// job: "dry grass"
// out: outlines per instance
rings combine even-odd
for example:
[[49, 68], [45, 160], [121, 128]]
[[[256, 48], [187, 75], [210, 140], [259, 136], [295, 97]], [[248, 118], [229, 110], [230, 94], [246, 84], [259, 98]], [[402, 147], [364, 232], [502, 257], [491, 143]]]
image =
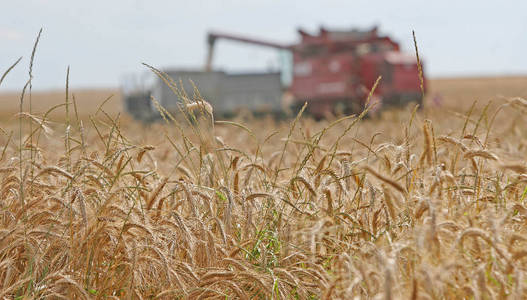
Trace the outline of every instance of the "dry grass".
[[[487, 106], [485, 98], [476, 106], [429, 110], [427, 119], [412, 107], [384, 112], [380, 116], [360, 121], [357, 116], [318, 122], [299, 116], [289, 122], [275, 124], [270, 118], [228, 122], [212, 122], [207, 104], [188, 104], [189, 115], [198, 119], [178, 123], [167, 115], [166, 122], [146, 128], [102, 109], [84, 121], [72, 108], [63, 123], [50, 123], [36, 108], [38, 101], [33, 96], [33, 113], [20, 114], [22, 121], [4, 123], [0, 135], [0, 299], [86, 298], [165, 299], [239, 299], [333, 299], [372, 298], [399, 299], [506, 298], [526, 298], [527, 188], [527, 134], [522, 99], [499, 98]], [[445, 94], [445, 102], [455, 101]]]

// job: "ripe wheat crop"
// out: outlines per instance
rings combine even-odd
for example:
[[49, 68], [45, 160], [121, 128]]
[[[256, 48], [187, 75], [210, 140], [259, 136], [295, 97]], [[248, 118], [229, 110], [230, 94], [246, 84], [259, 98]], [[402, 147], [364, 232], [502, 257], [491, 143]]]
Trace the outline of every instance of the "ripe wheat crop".
[[221, 121], [212, 119], [213, 108], [201, 98], [182, 105], [183, 115], [174, 116], [157, 106], [165, 121], [145, 127], [119, 115], [106, 113], [102, 105], [88, 121], [78, 118], [77, 104], [67, 91], [64, 105], [53, 109], [65, 110], [65, 122], [50, 121], [47, 113], [20, 112], [0, 129], [0, 299], [354, 299], [466, 299], [527, 298], [527, 229], [527, 159], [526, 100], [522, 98], [502, 99], [457, 113], [444, 109], [429, 109], [426, 115], [415, 107], [389, 111], [364, 119], [365, 113], [317, 122], [300, 114], [285, 122], [250, 118]]

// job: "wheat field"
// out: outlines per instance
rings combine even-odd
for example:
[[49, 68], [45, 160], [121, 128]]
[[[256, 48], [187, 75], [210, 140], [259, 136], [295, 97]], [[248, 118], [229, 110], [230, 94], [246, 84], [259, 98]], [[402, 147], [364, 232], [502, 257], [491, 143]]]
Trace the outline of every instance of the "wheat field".
[[[34, 93], [30, 113], [26, 94], [24, 112], [17, 112], [20, 94], [0, 97], [4, 101], [15, 101], [12, 109], [3, 111], [0, 135], [0, 299], [412, 299], [522, 299], [527, 297], [527, 162], [527, 89], [526, 78], [434, 80], [425, 107], [417, 111], [414, 105], [365, 117], [366, 112], [317, 122], [300, 114], [284, 121], [245, 116], [229, 121], [216, 121], [209, 114], [215, 109], [202, 102], [187, 103], [189, 120], [164, 115], [164, 121], [144, 127], [120, 113], [120, 101], [102, 103], [112, 91], [103, 91], [96, 95], [60, 92], [46, 98]], [[433, 106], [432, 95], [442, 94], [442, 106]], [[60, 105], [53, 114], [46, 114], [46, 106]]]
[[[78, 113], [80, 118], [85, 120], [96, 113], [99, 107], [105, 100], [104, 108], [107, 113], [114, 115], [122, 112], [123, 108], [121, 95], [119, 90], [115, 89], [76, 89], [71, 91], [69, 97], [72, 102], [74, 97], [77, 104]], [[32, 112], [43, 115], [51, 108], [58, 105], [64, 104], [66, 95], [65, 90], [49, 90], [47, 91], [41, 91], [33, 92], [31, 96]], [[0, 118], [5, 124], [13, 120], [13, 116], [19, 112], [21, 91], [10, 91], [8, 92], [0, 92]], [[64, 121], [65, 112], [63, 106], [51, 112], [48, 116], [51, 120], [57, 120]], [[29, 95], [26, 95], [23, 104], [23, 111], [29, 111]]]

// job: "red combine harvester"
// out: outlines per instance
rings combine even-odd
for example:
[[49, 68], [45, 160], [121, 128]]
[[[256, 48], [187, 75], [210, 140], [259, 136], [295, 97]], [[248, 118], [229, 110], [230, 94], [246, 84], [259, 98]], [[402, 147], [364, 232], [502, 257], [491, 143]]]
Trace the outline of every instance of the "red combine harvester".
[[218, 33], [209, 33], [208, 38], [209, 50], [206, 65], [206, 71], [211, 71], [215, 41], [219, 39], [225, 39], [250, 44], [291, 51], [293, 57], [292, 76], [292, 81], [285, 94], [284, 99], [291, 107], [299, 109], [307, 100], [309, 104], [307, 110], [316, 117], [324, 117], [328, 112], [337, 113], [355, 113], [361, 110], [370, 91], [379, 75], [382, 78], [374, 93], [374, 98], [384, 106], [391, 105], [403, 105], [411, 101], [422, 102], [418, 65], [415, 56], [401, 52], [399, 44], [387, 36], [380, 36], [376, 27], [370, 30], [331, 31], [320, 27], [319, 35], [313, 35], [298, 29], [301, 39], [300, 44], [286, 45], [228, 34]]

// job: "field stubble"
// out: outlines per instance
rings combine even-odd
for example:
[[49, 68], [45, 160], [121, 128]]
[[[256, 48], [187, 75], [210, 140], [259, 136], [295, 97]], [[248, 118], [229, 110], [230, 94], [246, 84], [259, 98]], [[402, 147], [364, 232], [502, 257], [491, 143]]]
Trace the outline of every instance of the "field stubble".
[[[200, 104], [189, 104], [198, 120], [173, 122], [168, 115], [165, 123], [146, 127], [101, 109], [91, 118], [76, 115], [71, 105], [67, 121], [49, 122], [36, 113], [3, 124], [0, 134], [0, 298], [189, 298], [350, 299], [354, 297], [396, 299], [478, 298], [527, 297], [526, 258], [527, 132], [525, 122], [527, 100], [506, 94], [487, 105], [488, 94], [471, 108], [481, 86], [464, 95], [462, 83], [458, 92], [443, 92], [444, 107], [415, 112], [411, 106], [361, 121], [359, 115], [319, 122], [303, 117], [278, 124], [268, 118], [214, 122]], [[435, 87], [456, 85], [446, 80], [432, 85], [433, 92]], [[469, 98], [470, 102], [455, 100], [456, 95]], [[523, 84], [515, 95], [526, 95]]]

